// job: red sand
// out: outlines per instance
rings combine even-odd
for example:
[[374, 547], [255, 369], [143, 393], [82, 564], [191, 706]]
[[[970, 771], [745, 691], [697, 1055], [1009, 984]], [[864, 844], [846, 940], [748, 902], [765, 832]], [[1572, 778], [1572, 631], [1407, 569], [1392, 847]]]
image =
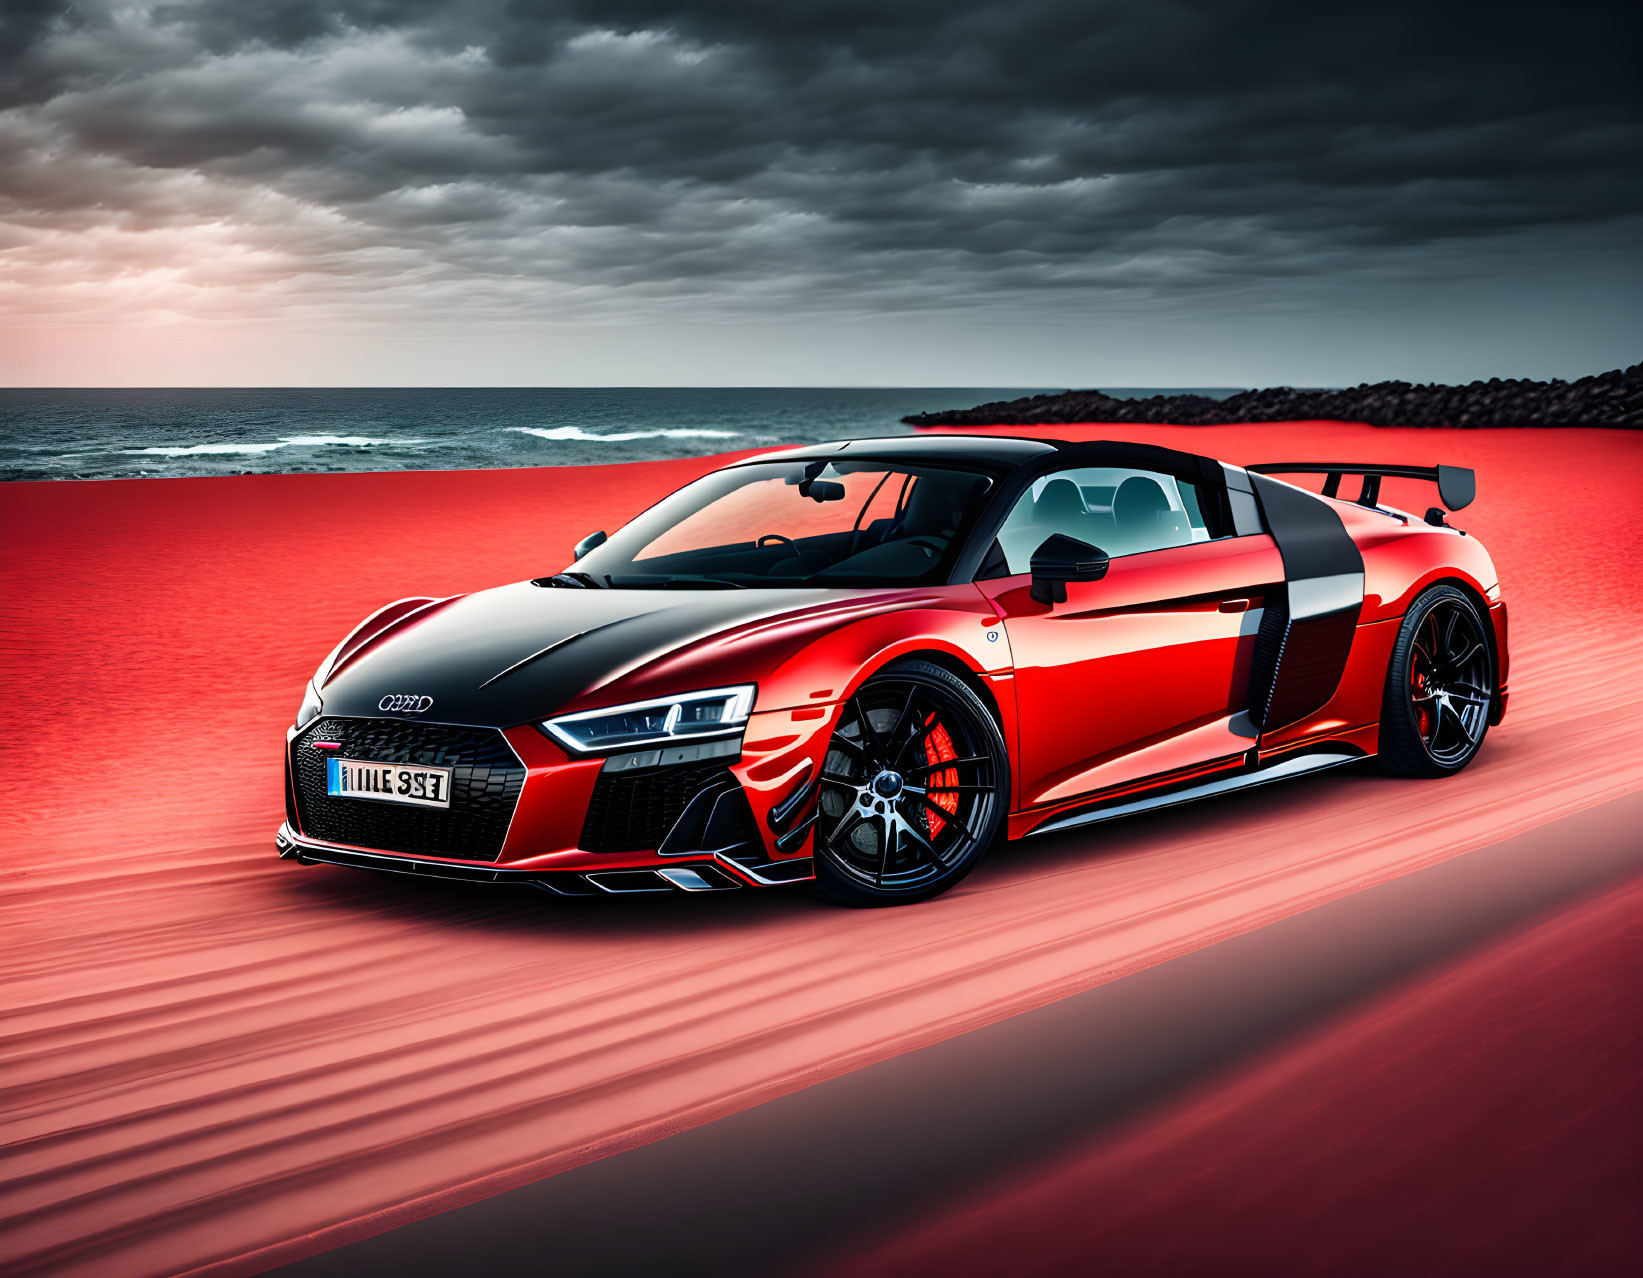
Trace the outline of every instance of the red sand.
[[[275, 861], [268, 839], [279, 819], [281, 735], [315, 663], [349, 625], [388, 598], [470, 589], [561, 567], [578, 535], [620, 521], [707, 464], [689, 461], [607, 468], [8, 485], [0, 491], [0, 629], [11, 797], [0, 855], [0, 1086], [8, 1093], [0, 1204], [0, 1268], [148, 1274], [260, 1252], [264, 1263], [559, 1169], [1076, 990], [1643, 786], [1643, 646], [1635, 642], [1643, 439], [1602, 431], [1431, 432], [1306, 424], [1111, 431], [1249, 461], [1315, 455], [1475, 465], [1480, 501], [1459, 519], [1495, 552], [1513, 611], [1513, 710], [1474, 768], [1443, 785], [1346, 776], [1295, 782], [1261, 799], [1001, 849], [956, 893], [918, 909], [850, 914], [778, 894], [591, 905], [419, 885]], [[1424, 510], [1424, 492], [1388, 493]]]
[[1003, 1180], [851, 1259], [827, 1266], [830, 1274], [1061, 1275], [1088, 1272], [1095, 1257], [1106, 1272], [1165, 1276], [1228, 1273], [1337, 1276], [1554, 1274], [1633, 1275], [1643, 1258], [1643, 1053], [1636, 1002], [1643, 985], [1643, 881], [1635, 881], [1375, 1005], [1256, 1069], [1118, 1133]]

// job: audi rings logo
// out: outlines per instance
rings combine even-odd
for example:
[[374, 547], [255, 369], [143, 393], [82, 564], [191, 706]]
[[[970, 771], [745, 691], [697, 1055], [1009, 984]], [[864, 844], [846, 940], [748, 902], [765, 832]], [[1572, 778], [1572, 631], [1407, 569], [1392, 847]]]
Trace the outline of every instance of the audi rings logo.
[[431, 708], [433, 701], [432, 696], [416, 694], [387, 694], [379, 702], [379, 710], [410, 715], [424, 713]]

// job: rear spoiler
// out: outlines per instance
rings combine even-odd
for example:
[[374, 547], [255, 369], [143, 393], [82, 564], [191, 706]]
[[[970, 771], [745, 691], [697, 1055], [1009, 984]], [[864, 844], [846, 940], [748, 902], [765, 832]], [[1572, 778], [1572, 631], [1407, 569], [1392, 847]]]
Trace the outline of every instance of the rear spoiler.
[[1326, 497], [1337, 498], [1343, 474], [1363, 476], [1362, 488], [1356, 500], [1359, 505], [1372, 506], [1377, 505], [1381, 478], [1386, 477], [1413, 479], [1436, 483], [1442, 504], [1450, 511], [1459, 511], [1473, 502], [1476, 491], [1475, 473], [1472, 469], [1440, 464], [1432, 467], [1335, 463], [1298, 462], [1294, 463], [1263, 463], [1246, 467], [1247, 471], [1263, 474], [1321, 473], [1327, 476], [1322, 492]]

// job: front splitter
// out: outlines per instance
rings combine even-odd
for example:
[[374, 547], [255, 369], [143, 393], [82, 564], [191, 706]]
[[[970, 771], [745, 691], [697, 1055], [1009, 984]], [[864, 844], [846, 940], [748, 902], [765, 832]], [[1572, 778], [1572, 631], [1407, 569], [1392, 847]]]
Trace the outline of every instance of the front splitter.
[[743, 887], [779, 886], [812, 878], [811, 862], [805, 859], [760, 866], [755, 872], [710, 859], [688, 859], [664, 866], [585, 871], [522, 869], [439, 861], [328, 844], [295, 834], [285, 822], [275, 833], [275, 847], [282, 859], [293, 859], [302, 864], [329, 864], [446, 881], [499, 884], [530, 887], [563, 896], [590, 896], [681, 891], [702, 892], [732, 890]]

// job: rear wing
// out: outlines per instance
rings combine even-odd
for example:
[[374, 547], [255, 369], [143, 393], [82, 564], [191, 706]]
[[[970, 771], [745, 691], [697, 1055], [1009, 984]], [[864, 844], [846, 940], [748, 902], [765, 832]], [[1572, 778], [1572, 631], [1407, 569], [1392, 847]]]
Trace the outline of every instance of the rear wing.
[[1324, 496], [1337, 498], [1343, 475], [1363, 476], [1363, 486], [1356, 500], [1359, 505], [1372, 506], [1378, 503], [1380, 482], [1383, 477], [1414, 479], [1436, 483], [1441, 502], [1449, 511], [1459, 511], [1474, 501], [1476, 491], [1475, 472], [1468, 468], [1444, 465], [1429, 467], [1340, 463], [1297, 462], [1293, 463], [1263, 463], [1246, 467], [1247, 471], [1263, 474], [1319, 473], [1327, 475], [1322, 491]]

